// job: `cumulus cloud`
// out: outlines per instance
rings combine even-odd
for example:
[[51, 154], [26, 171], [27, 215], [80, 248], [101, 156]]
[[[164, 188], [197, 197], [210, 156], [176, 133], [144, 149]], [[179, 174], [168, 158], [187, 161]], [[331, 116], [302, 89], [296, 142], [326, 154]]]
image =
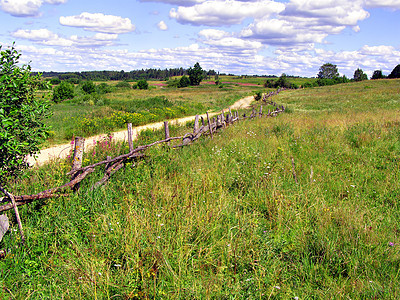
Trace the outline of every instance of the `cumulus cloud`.
[[168, 30], [168, 26], [167, 25], [164, 21], [160, 21], [157, 25], [158, 28], [163, 31]]
[[[329, 61], [337, 65], [340, 73], [352, 78], [356, 68], [361, 68], [371, 77], [373, 70], [382, 69], [386, 75], [397, 65], [400, 54], [400, 49], [385, 45], [377, 46], [366, 46], [354, 51], [329, 51], [308, 45], [293, 49], [283, 48], [278, 49], [271, 55], [262, 55], [258, 52], [264, 48], [251, 47], [247, 49], [241, 48], [233, 48], [229, 51], [217, 43], [218, 37], [225, 39], [233, 38], [230, 33], [206, 31], [200, 36], [209, 38], [209, 44], [203, 46], [197, 43], [184, 47], [156, 49], [148, 49], [134, 52], [126, 49], [120, 50], [111, 49], [66, 47], [57, 49], [53, 47], [40, 48], [34, 45], [18, 45], [23, 54], [22, 58], [28, 62], [32, 60], [32, 67], [38, 71], [45, 70], [68, 71], [99, 70], [128, 70], [146, 68], [173, 68], [178, 66], [189, 67], [198, 61], [204, 69], [213, 69], [221, 72], [239, 74], [270, 74], [279, 75], [283, 73], [302, 76], [316, 76], [320, 66]], [[96, 39], [102, 39], [98, 35]]]
[[238, 52], [236, 51], [252, 52], [256, 53], [260, 49], [263, 47], [261, 43], [257, 41], [250, 41], [235, 37], [234, 35], [227, 32], [220, 30], [210, 29], [206, 29], [199, 32], [200, 41], [204, 44], [215, 47], [221, 50], [224, 49], [225, 52]]
[[149, 2], [162, 3], [174, 5], [183, 6], [189, 6], [206, 1], [204, 0], [140, 0], [140, 2]]
[[187, 7], [180, 6], [178, 9], [173, 8], [170, 12], [170, 17], [175, 19], [182, 24], [203, 25], [214, 26], [240, 24], [246, 17], [259, 18], [283, 11], [285, 7], [284, 4], [268, 0], [252, 1], [245, 1], [223, 0], [225, 1], [217, 0], [212, 0], [200, 3], [193, 6]]
[[67, 0], [0, 0], [0, 9], [9, 14], [16, 17], [31, 17], [40, 15], [39, 10], [42, 5], [46, 3], [51, 4], [61, 4], [67, 2]]
[[396, 9], [400, 9], [400, 1], [398, 0], [366, 0], [365, 3], [367, 7], [378, 7]]
[[363, 0], [355, 0], [350, 2], [346, 0], [324, 0], [320, 1], [298, 0], [292, 0], [286, 4], [285, 9], [276, 15], [263, 17], [255, 20], [248, 26], [241, 31], [241, 37], [245, 38], [258, 40], [266, 44], [282, 46], [294, 46], [303, 44], [318, 43], [324, 43], [325, 38], [329, 35], [335, 35], [341, 33], [346, 27], [350, 27], [356, 32], [361, 31], [357, 23], [369, 17], [369, 13], [362, 8]]
[[362, 8], [363, 1], [359, 0], [350, 1], [344, 0], [323, 0], [319, 1], [299, 0], [292, 0], [286, 5], [286, 9], [281, 15], [304, 18], [313, 18], [317, 19], [319, 24], [323, 25], [323, 24], [343, 26], [355, 26], [359, 22], [369, 17], [369, 13]]
[[72, 46], [73, 43], [70, 40], [63, 38], [47, 29], [29, 30], [24, 30], [20, 29], [12, 33], [12, 37], [20, 38], [32, 41], [38, 43], [46, 45], [59, 46]]
[[84, 28], [84, 30], [97, 32], [118, 34], [131, 32], [135, 30], [135, 26], [131, 22], [130, 18], [123, 18], [119, 16], [107, 15], [100, 13], [92, 13], [84, 12], [79, 15], [63, 17], [62, 15], [59, 20], [60, 24], [67, 26]]
[[93, 48], [101, 46], [111, 46], [116, 39], [118, 38], [118, 34], [113, 34], [97, 33], [93, 36], [89, 37], [78, 37], [77, 35], [73, 35], [68, 38], [61, 37], [57, 34], [52, 32], [47, 29], [29, 30], [24, 30], [20, 29], [12, 33], [13, 37], [24, 39], [31, 41], [35, 43], [50, 46], [73, 47], [93, 47]]

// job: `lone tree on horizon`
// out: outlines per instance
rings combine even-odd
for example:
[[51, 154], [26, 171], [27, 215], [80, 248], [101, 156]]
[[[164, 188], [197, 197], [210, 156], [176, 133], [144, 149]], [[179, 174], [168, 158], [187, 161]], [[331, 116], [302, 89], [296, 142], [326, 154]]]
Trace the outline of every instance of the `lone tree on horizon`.
[[318, 78], [328, 79], [332, 79], [340, 76], [336, 65], [330, 63], [326, 63], [320, 67], [318, 75]]
[[197, 61], [193, 68], [191, 67], [189, 68], [187, 72], [189, 76], [190, 84], [194, 86], [196, 86], [200, 84], [204, 77], [203, 72], [203, 70], [198, 62]]
[[355, 70], [354, 75], [353, 77], [354, 81], [359, 81], [368, 80], [368, 78], [367, 74], [364, 73], [362, 69], [358, 68], [359, 69]]

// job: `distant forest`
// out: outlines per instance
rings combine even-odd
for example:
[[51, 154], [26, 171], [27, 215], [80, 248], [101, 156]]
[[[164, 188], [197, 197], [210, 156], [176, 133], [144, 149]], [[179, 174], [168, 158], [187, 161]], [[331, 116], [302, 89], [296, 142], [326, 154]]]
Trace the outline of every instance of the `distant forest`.
[[[124, 81], [135, 81], [144, 79], [147, 80], [160, 80], [165, 81], [170, 79], [170, 77], [187, 75], [187, 69], [181, 68], [171, 68], [169, 69], [147, 69], [135, 70], [127, 72], [123, 71], [124, 70], [118, 71], [94, 71], [72, 72], [52, 72], [54, 71], [47, 72], [32, 72], [33, 76], [34, 75], [41, 73], [43, 78], [57, 78], [61, 80], [75, 79], [78, 80], [105, 81], [113, 80]], [[203, 71], [205, 78], [212, 76], [219, 75], [228, 75], [226, 74], [217, 72], [213, 70]], [[259, 77], [268, 77], [273, 78], [278, 77], [273, 75], [271, 76], [256, 76]], [[233, 74], [227, 74], [233, 76]], [[245, 77], [251, 77], [250, 75]]]
[[[72, 72], [53, 72], [53, 71], [41, 73], [43, 78], [59, 78], [60, 80], [77, 79], [81, 80], [104, 81], [112, 80], [125, 81], [135, 81], [144, 79], [147, 80], [168, 80], [170, 77], [187, 75], [187, 69], [179, 68], [175, 68], [171, 69], [149, 69], [135, 70], [127, 72], [123, 71], [94, 71]], [[204, 71], [204, 75], [209, 76], [213, 76], [218, 74], [213, 69], [208, 71]]]

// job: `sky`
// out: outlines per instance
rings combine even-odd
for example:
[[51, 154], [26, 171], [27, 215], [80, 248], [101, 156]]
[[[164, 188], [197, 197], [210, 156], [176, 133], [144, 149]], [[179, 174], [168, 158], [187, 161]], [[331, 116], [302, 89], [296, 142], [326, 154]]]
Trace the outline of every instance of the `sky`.
[[320, 67], [325, 63], [336, 64], [340, 74], [352, 78], [356, 69], [360, 68], [371, 77], [374, 70], [382, 70], [387, 76], [400, 61], [400, 0], [285, 0], [95, 0], [0, 0], [0, 44], [4, 50], [15, 42], [15, 47], [21, 54], [21, 63], [29, 63], [34, 71], [50, 71], [133, 70], [151, 68], [188, 68], [199, 62], [203, 69], [238, 75], [290, 75], [306, 77], [317, 76]]

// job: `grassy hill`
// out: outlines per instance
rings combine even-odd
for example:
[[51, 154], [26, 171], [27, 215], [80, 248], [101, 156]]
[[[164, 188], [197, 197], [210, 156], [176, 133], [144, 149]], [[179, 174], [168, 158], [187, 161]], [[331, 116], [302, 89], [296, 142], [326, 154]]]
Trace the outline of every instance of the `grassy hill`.
[[[93, 191], [88, 190], [103, 174], [95, 173], [83, 183], [78, 194], [29, 205], [20, 209], [27, 239], [26, 246], [19, 246], [19, 235], [16, 224], [0, 244], [8, 253], [0, 262], [0, 298], [61, 299], [341, 299], [398, 299], [400, 295], [400, 180], [400, 80], [377, 80], [326, 87], [281, 92], [273, 101], [288, 106], [287, 112], [276, 118], [263, 118], [252, 121], [243, 121], [210, 138], [202, 139], [192, 146], [180, 149], [152, 148], [147, 158], [116, 173], [106, 186]], [[27, 178], [14, 184], [11, 191], [16, 194], [34, 193], [65, 182], [70, 167], [64, 162], [33, 170]], [[107, 143], [98, 148], [96, 153], [86, 153], [85, 163], [102, 158], [109, 152], [116, 154], [125, 151], [127, 146]], [[156, 139], [163, 133], [145, 132], [137, 144]], [[174, 128], [170, 135], [176, 135], [184, 129]]]

